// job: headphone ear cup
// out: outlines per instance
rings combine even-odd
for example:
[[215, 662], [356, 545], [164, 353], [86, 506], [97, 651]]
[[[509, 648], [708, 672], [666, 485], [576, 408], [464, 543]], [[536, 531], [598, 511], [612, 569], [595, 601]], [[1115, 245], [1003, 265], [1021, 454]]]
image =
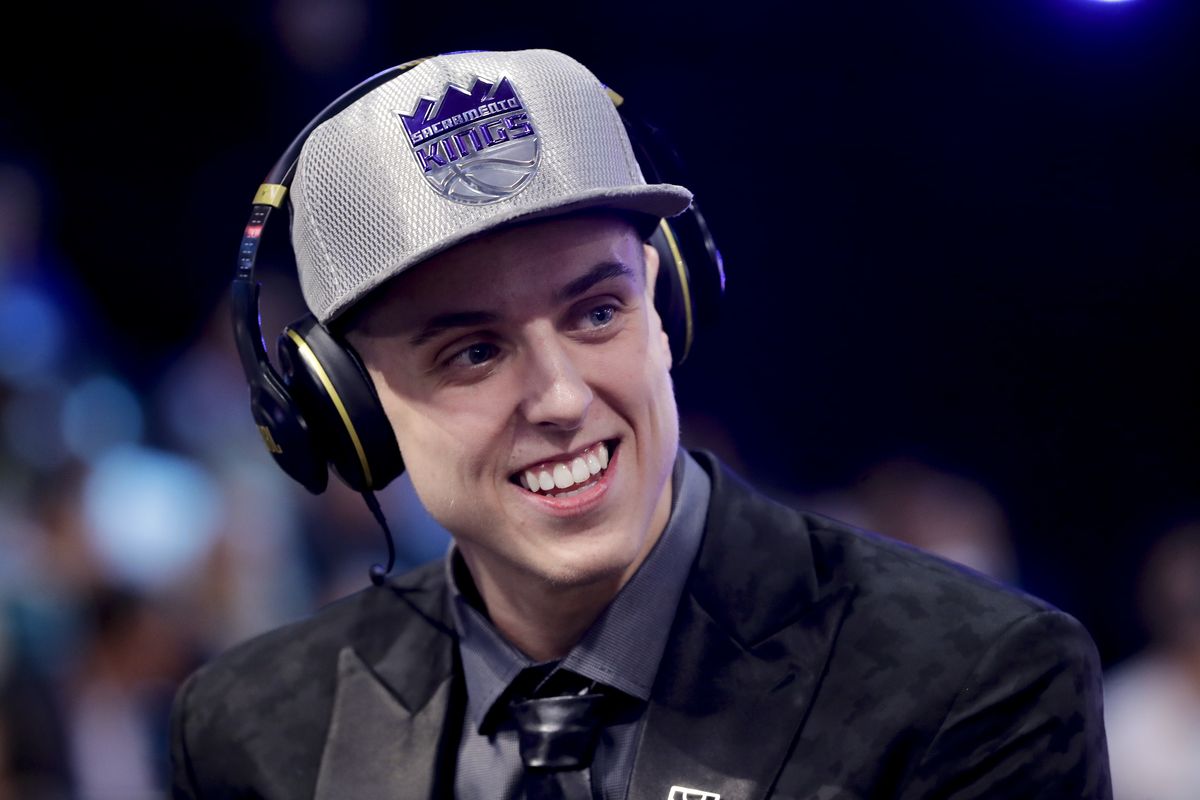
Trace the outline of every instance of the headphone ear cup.
[[365, 367], [349, 345], [338, 340], [309, 313], [284, 329], [278, 344], [279, 359], [288, 389], [306, 420], [315, 448], [345, 483], [356, 492], [379, 491], [403, 471], [404, 465], [392, 428]]
[[309, 423], [288, 391], [285, 381], [270, 363], [263, 345], [258, 306], [259, 285], [243, 279], [235, 279], [232, 284], [231, 311], [235, 341], [248, 383], [251, 412], [268, 451], [279, 466], [290, 476], [315, 495], [323, 492], [328, 482], [327, 461], [318, 451], [311, 434]]
[[[697, 330], [706, 329], [717, 321], [719, 301], [726, 284], [723, 261], [697, 203], [693, 200], [692, 204], [680, 214], [662, 222], [648, 240], [660, 254], [660, 264], [655, 289], [655, 301], [670, 341], [674, 365], [682, 364], [690, 352]], [[630, 111], [624, 99], [618, 98], [617, 108], [642, 172], [648, 182], [688, 185], [687, 173], [676, 151], [656, 127]]]
[[726, 278], [722, 256], [715, 243], [699, 207], [694, 200], [687, 210], [670, 220], [670, 226], [687, 269], [688, 287], [688, 299], [695, 327], [701, 330], [708, 330], [716, 325], [719, 318], [720, 301], [725, 289]]
[[318, 452], [306, 418], [272, 372], [260, 373], [257, 381], [251, 385], [250, 399], [251, 411], [267, 449], [283, 470], [313, 493], [318, 494], [324, 491], [328, 482], [328, 471], [325, 458]]
[[683, 362], [689, 352], [694, 334], [694, 316], [688, 289], [688, 269], [677, 244], [673, 242], [669, 230], [669, 223], [664, 222], [657, 227], [647, 241], [658, 253], [659, 263], [654, 291], [654, 304], [669, 340], [673, 364], [677, 365]]

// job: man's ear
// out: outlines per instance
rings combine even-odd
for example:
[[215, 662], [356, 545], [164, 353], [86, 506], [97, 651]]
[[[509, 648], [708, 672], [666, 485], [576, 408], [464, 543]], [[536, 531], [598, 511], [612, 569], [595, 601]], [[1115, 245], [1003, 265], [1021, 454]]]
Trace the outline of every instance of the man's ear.
[[652, 299], [654, 292], [659, 264], [659, 255], [657, 249], [650, 244], [643, 242], [644, 253], [646, 284], [648, 296]]
[[669, 370], [673, 364], [669, 339], [663, 327], [662, 321], [654, 304], [654, 295], [658, 271], [660, 263], [659, 254], [656, 248], [647, 243], [643, 243], [644, 250], [645, 272], [646, 285], [645, 294], [653, 319], [657, 324], [658, 331], [661, 338], [661, 344]]

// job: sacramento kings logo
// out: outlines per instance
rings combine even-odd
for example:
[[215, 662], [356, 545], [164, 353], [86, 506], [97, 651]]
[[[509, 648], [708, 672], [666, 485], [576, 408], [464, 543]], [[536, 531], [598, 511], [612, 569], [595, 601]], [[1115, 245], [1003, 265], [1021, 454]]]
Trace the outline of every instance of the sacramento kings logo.
[[446, 87], [439, 102], [422, 96], [411, 115], [395, 112], [404, 123], [415, 158], [427, 181], [446, 198], [466, 204], [487, 204], [510, 197], [525, 187], [536, 171], [540, 153], [539, 136], [521, 100], [507, 77], [493, 83], [477, 76], [469, 91], [451, 84]]

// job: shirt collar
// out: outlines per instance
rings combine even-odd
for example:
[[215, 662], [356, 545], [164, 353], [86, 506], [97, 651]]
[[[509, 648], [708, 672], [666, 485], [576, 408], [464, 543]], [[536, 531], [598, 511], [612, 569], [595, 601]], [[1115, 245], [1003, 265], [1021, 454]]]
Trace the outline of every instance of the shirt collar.
[[[648, 700], [678, 603], [701, 540], [710, 494], [710, 478], [683, 446], [678, 448], [672, 475], [672, 509], [664, 532], [631, 578], [563, 660], [560, 666], [644, 700]], [[522, 669], [535, 663], [506, 641], [481, 610], [473, 582], [457, 548], [452, 545], [446, 557], [447, 582], [452, 595], [452, 616], [457, 631], [468, 694], [468, 717], [477, 731], [483, 724], [487, 713]]]

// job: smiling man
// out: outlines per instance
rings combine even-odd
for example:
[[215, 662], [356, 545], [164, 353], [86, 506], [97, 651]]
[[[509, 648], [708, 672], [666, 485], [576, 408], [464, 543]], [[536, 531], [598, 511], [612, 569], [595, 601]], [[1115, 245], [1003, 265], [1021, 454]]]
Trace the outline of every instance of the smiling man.
[[347, 337], [367, 365], [419, 496], [431, 514], [450, 530], [493, 623], [520, 650], [537, 659], [561, 658], [636, 570], [665, 528], [671, 507], [670, 475], [678, 447], [678, 420], [669, 372], [671, 352], [653, 304], [647, 272], [657, 268], [657, 254], [620, 213], [576, 213], [560, 218], [515, 225], [458, 245], [394, 280], [365, 306]]
[[[316, 126], [304, 142], [291, 187], [293, 244], [311, 320], [283, 338], [304, 341], [289, 360], [308, 363], [350, 429], [373, 432], [353, 449], [407, 469], [420, 500], [454, 538], [446, 558], [353, 594], [303, 621], [234, 647], [192, 675], [177, 694], [171, 729], [175, 797], [737, 800], [744, 798], [1109, 798], [1096, 648], [1077, 621], [1043, 602], [891, 541], [776, 504], [753, 490], [709, 453], [682, 449], [671, 376], [672, 350], [655, 295], [661, 255], [647, 240], [662, 220], [684, 212], [692, 197], [682, 186], [646, 182], [609, 94], [590, 72], [560, 52], [534, 51], [440, 55], [375, 86]], [[286, 460], [292, 444], [279, 445], [266, 414], [257, 416], [272, 453]], [[311, 401], [305, 431], [320, 427]], [[259, 193], [276, 203], [283, 185]]]

